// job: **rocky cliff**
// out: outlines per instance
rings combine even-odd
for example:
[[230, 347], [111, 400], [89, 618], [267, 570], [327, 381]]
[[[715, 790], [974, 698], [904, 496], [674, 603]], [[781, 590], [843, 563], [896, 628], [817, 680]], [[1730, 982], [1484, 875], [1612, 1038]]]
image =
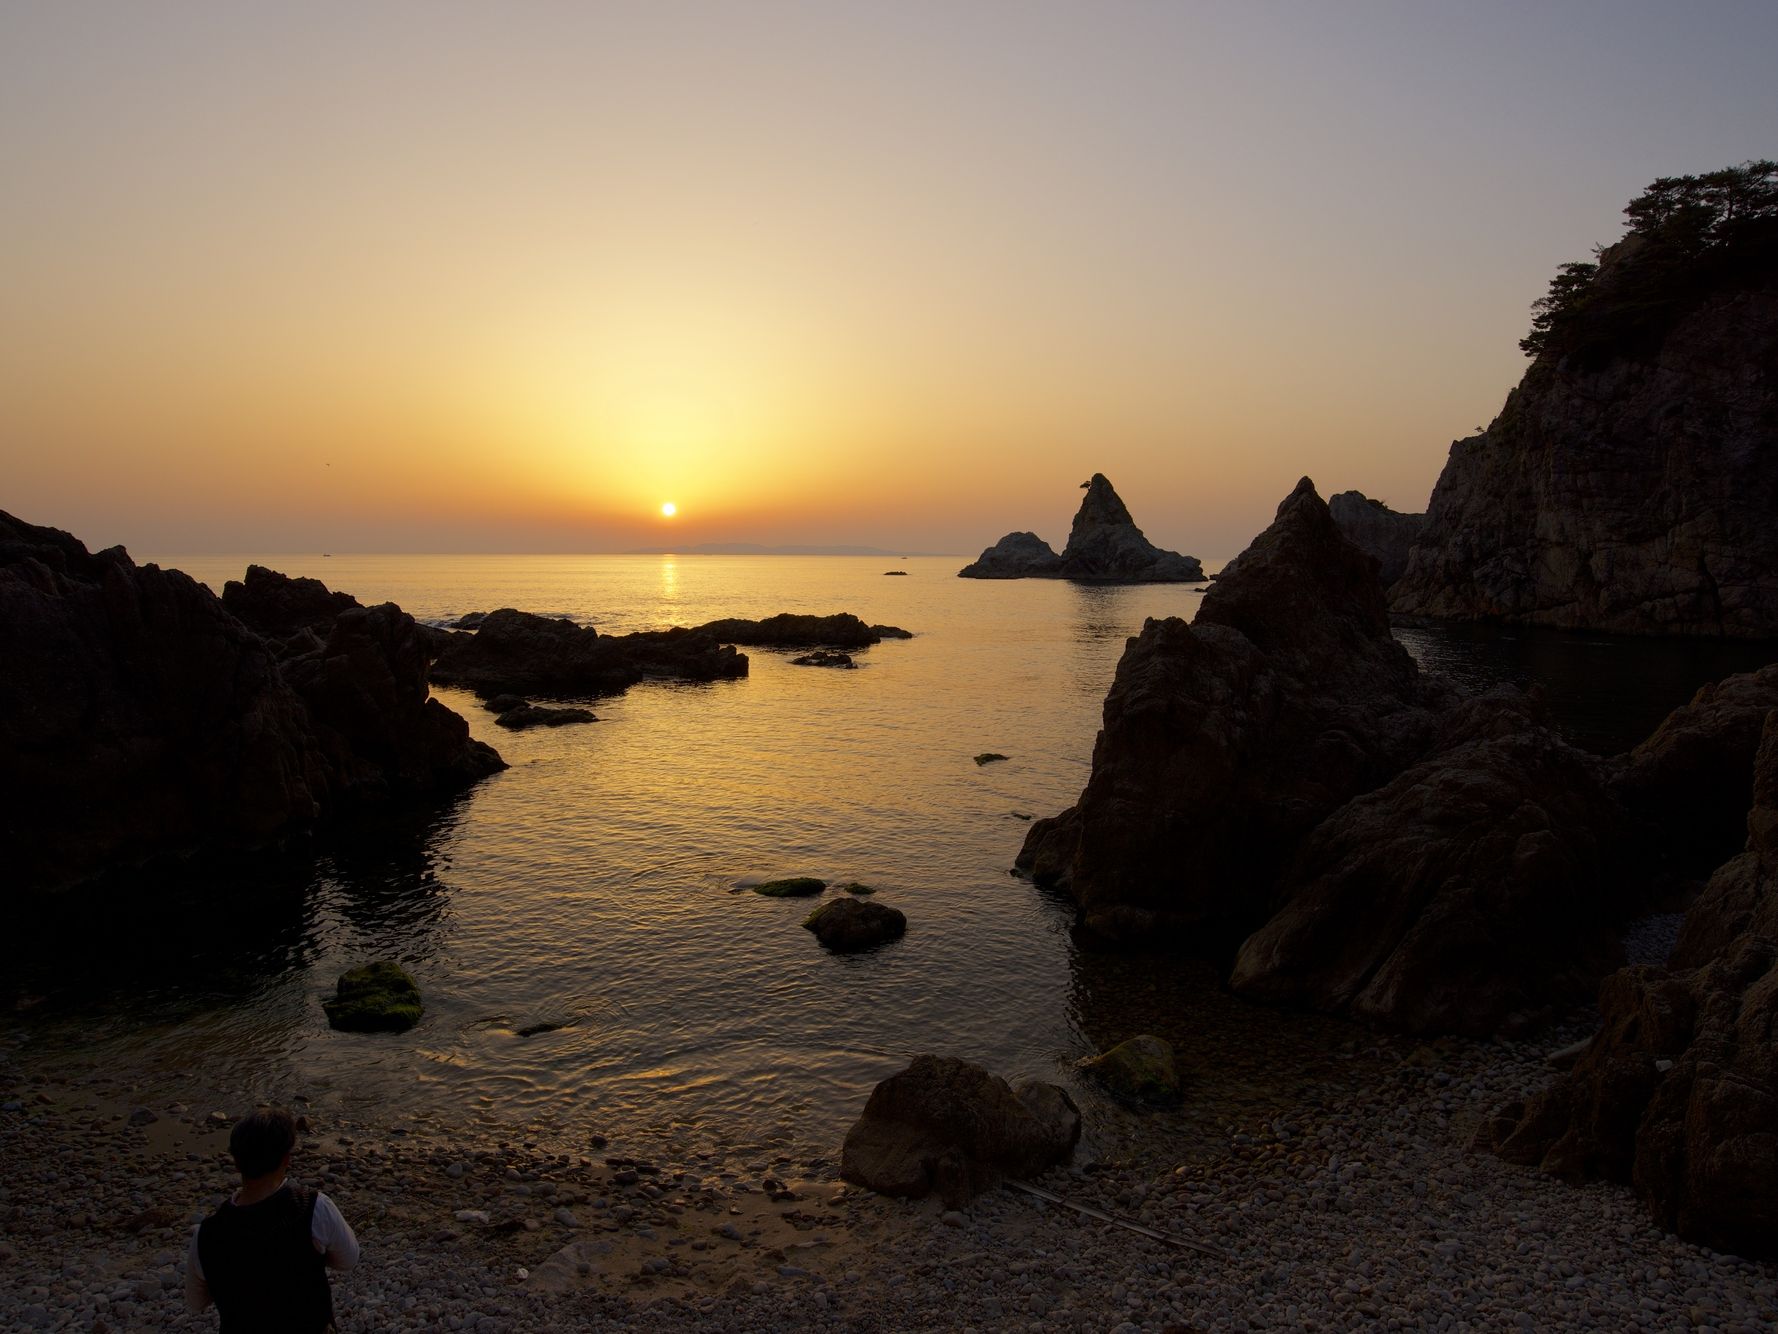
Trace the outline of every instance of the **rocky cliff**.
[[58, 889], [158, 858], [264, 846], [359, 802], [459, 787], [502, 765], [497, 754], [469, 740], [465, 723], [426, 697], [424, 642], [411, 621], [393, 608], [349, 611], [336, 610], [324, 636], [305, 628], [300, 644], [268, 640], [225, 608], [207, 589], [180, 572], [135, 564], [120, 547], [92, 553], [70, 535], [0, 514], [0, 819], [9, 853], [8, 886], [21, 890]]
[[1390, 596], [1396, 612], [1438, 618], [1505, 621], [1636, 634], [1778, 637], [1778, 277], [1769, 258], [1726, 269], [1720, 264], [1648, 318], [1649, 302], [1632, 299], [1651, 284], [1650, 266], [1678, 264], [1634, 236], [1605, 255], [1589, 287], [1593, 298], [1566, 339], [1545, 346], [1485, 433], [1455, 442], [1430, 502], [1424, 530]]
[[1205, 576], [1198, 559], [1153, 547], [1136, 524], [1106, 476], [1096, 473], [1085, 486], [1087, 493], [1073, 521], [1067, 545], [1059, 556], [1036, 535], [1025, 531], [1009, 534], [958, 573], [965, 578], [1058, 578], [1097, 583], [1198, 582]]
[[1411, 548], [1424, 528], [1426, 515], [1400, 512], [1355, 490], [1334, 494], [1328, 501], [1329, 511], [1345, 538], [1378, 561], [1380, 579], [1386, 589], [1393, 584], [1406, 569]]

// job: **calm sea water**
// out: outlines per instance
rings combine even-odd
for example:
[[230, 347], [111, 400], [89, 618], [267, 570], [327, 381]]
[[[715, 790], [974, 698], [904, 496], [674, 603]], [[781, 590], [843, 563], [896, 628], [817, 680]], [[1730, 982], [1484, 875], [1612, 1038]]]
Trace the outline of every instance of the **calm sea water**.
[[[1125, 640], [1148, 616], [1193, 615], [1200, 597], [1183, 586], [1091, 588], [1050, 581], [959, 581], [957, 558], [266, 557], [260, 562], [435, 621], [502, 605], [572, 617], [613, 633], [739, 615], [846, 610], [916, 632], [863, 653], [857, 672], [792, 667], [787, 655], [752, 649], [748, 679], [695, 686], [650, 683], [595, 703], [596, 725], [508, 734], [464, 692], [439, 691], [513, 766], [440, 809], [351, 833], [319, 857], [246, 868], [199, 902], [160, 891], [39, 922], [8, 966], [21, 1003], [7, 1040], [46, 1070], [128, 1072], [144, 1097], [238, 1099], [303, 1091], [371, 1110], [430, 1111], [503, 1125], [677, 1128], [714, 1143], [762, 1136], [829, 1146], [873, 1083], [920, 1050], [966, 1055], [1009, 1077], [1067, 1078], [1073, 1060], [1144, 1027], [1175, 1039], [1193, 1064], [1213, 1065], [1235, 1104], [1287, 1096], [1346, 1032], [1333, 1020], [1291, 1020], [1230, 1001], [1205, 970], [1171, 960], [1093, 954], [1072, 940], [1069, 908], [1007, 873], [1031, 816], [1052, 813], [1074, 800], [1086, 778], [1101, 705]], [[1475, 684], [1526, 677], [1543, 680], [1577, 736], [1603, 750], [1626, 744], [1705, 679], [1766, 660], [1768, 650], [1421, 631], [1403, 635], [1416, 655]], [[910, 917], [906, 939], [864, 956], [832, 957], [799, 925], [812, 904], [734, 892], [739, 880], [784, 874], [864, 881]], [[375, 957], [401, 958], [422, 982], [427, 1015], [409, 1035], [365, 1037], [329, 1031], [319, 1004], [341, 970]], [[161, 558], [219, 589], [246, 558]], [[1011, 758], [978, 768], [983, 750]]]

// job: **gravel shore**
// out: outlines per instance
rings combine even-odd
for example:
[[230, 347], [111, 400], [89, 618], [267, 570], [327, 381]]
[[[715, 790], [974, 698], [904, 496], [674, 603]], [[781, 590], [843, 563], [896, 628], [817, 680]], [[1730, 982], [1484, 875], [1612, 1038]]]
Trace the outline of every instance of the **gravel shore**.
[[[1526, 1042], [1386, 1041], [1341, 1055], [1349, 1077], [1306, 1098], [1294, 1113], [1205, 1132], [1201, 1124], [1089, 1102], [1086, 1166], [1052, 1172], [1037, 1184], [1070, 1199], [1221, 1250], [1227, 1259], [1173, 1246], [1003, 1188], [959, 1212], [883, 1199], [840, 1184], [836, 1161], [766, 1144], [670, 1157], [660, 1143], [477, 1141], [434, 1121], [364, 1126], [315, 1107], [295, 1174], [328, 1190], [357, 1229], [365, 1258], [334, 1286], [342, 1330], [775, 1329], [797, 1324], [842, 1330], [1017, 1328], [1036, 1330], [1467, 1329], [1770, 1330], [1778, 1320], [1778, 1266], [1715, 1254], [1654, 1229], [1623, 1187], [1566, 1185], [1466, 1149], [1477, 1122], [1497, 1105], [1548, 1080], [1547, 1053], [1586, 1035], [1585, 1019]], [[182, 1310], [183, 1257], [190, 1227], [231, 1188], [225, 1131], [239, 1108], [136, 1107], [98, 1075], [57, 1083], [0, 1062], [0, 1325], [9, 1330], [211, 1329], [215, 1318]]]

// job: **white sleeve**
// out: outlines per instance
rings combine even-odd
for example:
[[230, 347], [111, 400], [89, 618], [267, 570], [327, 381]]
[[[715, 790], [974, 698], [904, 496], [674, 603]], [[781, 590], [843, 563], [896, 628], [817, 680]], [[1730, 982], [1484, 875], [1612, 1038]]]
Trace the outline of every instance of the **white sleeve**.
[[211, 1298], [201, 1263], [198, 1238], [198, 1229], [193, 1227], [187, 1255], [184, 1291], [185, 1302], [188, 1310], [194, 1313], [201, 1312], [210, 1305]]
[[360, 1251], [354, 1233], [335, 1205], [325, 1193], [317, 1192], [312, 1218], [311, 1235], [316, 1251], [324, 1255], [328, 1267], [340, 1270], [349, 1270], [358, 1262]]

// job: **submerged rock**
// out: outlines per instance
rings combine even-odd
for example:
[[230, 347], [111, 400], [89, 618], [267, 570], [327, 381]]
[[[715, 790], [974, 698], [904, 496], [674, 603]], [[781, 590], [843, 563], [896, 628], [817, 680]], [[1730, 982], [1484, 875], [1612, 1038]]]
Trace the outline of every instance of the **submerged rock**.
[[1402, 513], [1355, 490], [1334, 494], [1328, 501], [1330, 514], [1347, 540], [1374, 558], [1379, 563], [1379, 576], [1385, 588], [1393, 584], [1406, 570], [1411, 547], [1424, 528], [1426, 517], [1425, 513]]
[[400, 1032], [412, 1028], [422, 1016], [423, 1007], [418, 986], [414, 978], [398, 964], [391, 961], [378, 961], [343, 973], [337, 981], [335, 996], [322, 1002], [330, 1026], [340, 1030], [362, 1032]]
[[811, 877], [788, 877], [763, 882], [751, 887], [754, 893], [768, 897], [809, 897], [823, 893], [827, 887], [825, 881]]
[[1157, 1107], [1168, 1107], [1178, 1105], [1183, 1097], [1183, 1085], [1173, 1047], [1163, 1039], [1150, 1034], [1140, 1034], [1124, 1041], [1103, 1053], [1079, 1062], [1078, 1068], [1096, 1079], [1114, 1095], [1128, 1102]]
[[1778, 709], [1764, 720], [1744, 852], [1719, 869], [1689, 913], [1669, 967], [1633, 966], [1610, 976], [1599, 991], [1602, 1028], [1574, 1067], [1526, 1105], [1505, 1108], [1494, 1126], [1500, 1155], [1568, 1179], [1604, 1178], [1631, 1183], [1658, 1223], [1702, 1245], [1754, 1257], [1778, 1256], [1778, 1015]]
[[971, 1062], [922, 1054], [902, 1071], [877, 1085], [859, 1119], [847, 1134], [842, 1151], [841, 1174], [845, 1180], [894, 1197], [921, 1198], [936, 1191], [949, 1207], [957, 1207], [1005, 1175], [1023, 1178], [1069, 1158], [1080, 1131], [1078, 1110], [1065, 1092], [1052, 1085], [1026, 1084], [1017, 1095], [1004, 1081]]
[[515, 731], [540, 726], [552, 728], [561, 726], [593, 722], [598, 720], [595, 714], [588, 710], [577, 708], [553, 708], [521, 702], [520, 704], [501, 713], [495, 720], [498, 725]]
[[1010, 533], [959, 572], [960, 577], [986, 579], [1044, 577], [1099, 583], [1194, 582], [1205, 578], [1201, 565], [1195, 558], [1159, 549], [1148, 542], [1108, 480], [1097, 472], [1084, 487], [1088, 492], [1074, 518], [1068, 543], [1059, 556], [1032, 532]]
[[973, 757], [975, 765], [982, 766], [996, 762], [1006, 761], [1010, 758], [1003, 754], [991, 752], [984, 752]]
[[842, 953], [863, 951], [902, 937], [906, 929], [906, 918], [903, 912], [878, 902], [852, 897], [832, 898], [817, 908], [803, 921], [804, 928], [814, 932], [821, 945], [832, 951]]
[[792, 665], [845, 669], [855, 669], [857, 665], [850, 655], [838, 650], [826, 649], [820, 649], [791, 659]]

